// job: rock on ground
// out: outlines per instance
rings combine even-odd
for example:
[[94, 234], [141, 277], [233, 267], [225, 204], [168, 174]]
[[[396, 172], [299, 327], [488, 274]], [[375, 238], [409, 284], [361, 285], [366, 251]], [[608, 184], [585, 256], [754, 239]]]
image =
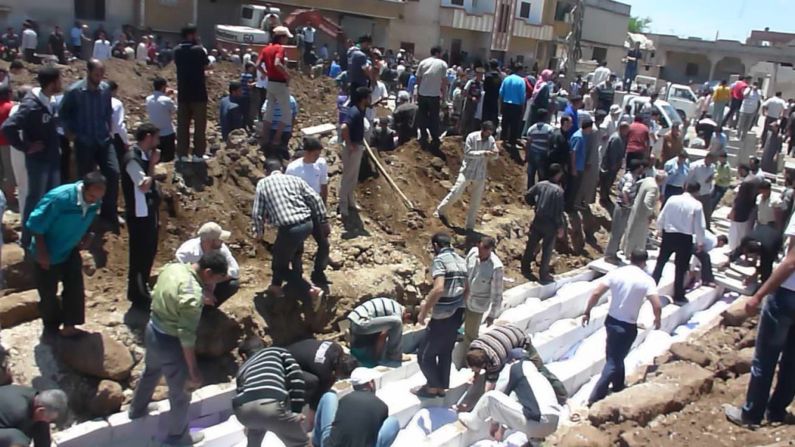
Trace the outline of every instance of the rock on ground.
[[39, 297], [36, 290], [29, 290], [24, 292], [11, 294], [4, 296], [0, 299], [0, 327], [5, 329], [27, 322], [37, 319], [39, 316], [38, 307]]
[[632, 420], [641, 425], [645, 425], [659, 415], [679, 411], [699, 396], [710, 391], [713, 383], [713, 377], [711, 372], [695, 364], [678, 361], [661, 366], [656, 377], [644, 383], [630, 387], [618, 393], [613, 394], [592, 406], [589, 418], [592, 424], [598, 426], [607, 422], [621, 422], [625, 420]]
[[590, 425], [577, 425], [568, 430], [560, 439], [556, 444], [559, 447], [611, 447], [612, 443], [610, 437], [596, 428]]
[[693, 344], [682, 342], [677, 342], [670, 347], [670, 351], [676, 359], [691, 362], [703, 367], [709, 366], [712, 362], [712, 360], [708, 354], [704, 350], [698, 346]]
[[95, 395], [91, 397], [88, 404], [90, 413], [96, 417], [103, 417], [118, 412], [124, 400], [124, 396], [122, 386], [117, 382], [109, 380], [103, 380], [99, 382]]
[[58, 345], [58, 352], [61, 359], [67, 366], [81, 373], [102, 379], [123, 380], [128, 378], [134, 365], [134, 360], [129, 350], [120, 342], [103, 333], [96, 332], [73, 338], [59, 338]]
[[718, 375], [723, 378], [726, 378], [732, 375], [738, 376], [750, 372], [755, 349], [752, 346], [738, 350], [730, 351], [722, 358], [718, 364]]
[[745, 305], [749, 298], [751, 297], [743, 296], [734, 301], [727, 309], [723, 311], [721, 315], [722, 319], [721, 323], [725, 326], [729, 326], [729, 327], [742, 325], [747, 320], [748, 316], [745, 310]]
[[5, 244], [2, 249], [2, 259], [0, 265], [4, 270], [4, 276], [7, 288], [13, 290], [22, 291], [36, 288], [36, 284], [33, 265], [24, 259], [25, 255], [23, 248], [17, 244]]

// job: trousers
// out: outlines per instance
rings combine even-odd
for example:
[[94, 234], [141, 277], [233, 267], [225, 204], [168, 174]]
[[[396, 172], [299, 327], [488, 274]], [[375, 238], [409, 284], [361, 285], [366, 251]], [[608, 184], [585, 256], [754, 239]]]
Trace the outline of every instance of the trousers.
[[599, 380], [595, 386], [589, 399], [589, 405], [602, 399], [607, 395], [611, 384], [613, 392], [619, 392], [625, 388], [625, 370], [624, 361], [630, 350], [634, 342], [637, 335], [637, 325], [624, 322], [616, 319], [608, 315], [604, 323], [607, 335], [606, 348], [606, 362]]
[[259, 399], [238, 406], [234, 406], [233, 411], [238, 420], [247, 430], [247, 447], [260, 447], [267, 432], [273, 432], [286, 447], [305, 447], [309, 439], [304, 431], [298, 414], [293, 413], [286, 402], [269, 399]]
[[[117, 204], [119, 187], [120, 171], [117, 153], [111, 139], [102, 142], [86, 141], [78, 137], [75, 141], [75, 154], [78, 174], [81, 178], [98, 167], [101, 173], [106, 179], [106, 191], [102, 201], [100, 213], [103, 219], [116, 225], [118, 217]], [[56, 169], [61, 168], [57, 164]]]
[[200, 157], [205, 154], [206, 148], [207, 102], [179, 102], [177, 112], [177, 153], [180, 157], [189, 155], [190, 137], [190, 126], [192, 121], [194, 126], [193, 141], [193, 155]]
[[293, 225], [279, 227], [272, 251], [272, 269], [273, 273], [272, 280], [273, 285], [280, 286], [285, 282], [296, 284], [302, 283], [302, 257], [305, 239], [311, 234], [313, 228], [313, 224], [311, 220]]
[[420, 132], [420, 142], [424, 143], [428, 141], [429, 134], [434, 148], [438, 148], [440, 144], [440, 119], [439, 115], [440, 111], [440, 97], [430, 96], [418, 96], [418, 109], [416, 113], [415, 123]]
[[[60, 185], [60, 166], [59, 162], [51, 161], [44, 161], [31, 157], [25, 157], [25, 169], [27, 173], [24, 185], [27, 192], [24, 200], [20, 205], [24, 205], [22, 218], [24, 223], [35, 208], [42, 197], [50, 190]], [[31, 236], [25, 225], [23, 225], [21, 242], [23, 247], [27, 247], [31, 240]], [[22, 197], [22, 189], [23, 182], [19, 182], [20, 188], [20, 197]], [[110, 190], [110, 184], [107, 189]]]
[[350, 331], [352, 339], [352, 345], [355, 345], [354, 341], [358, 335], [369, 335], [387, 331], [386, 353], [385, 356], [387, 360], [400, 361], [402, 358], [402, 346], [403, 324], [402, 315], [389, 315], [391, 316], [376, 317], [359, 323], [351, 322]]
[[[617, 206], [613, 212], [610, 237], [605, 252], [605, 257], [616, 257], [622, 239], [628, 225], [628, 220], [631, 213], [631, 208], [621, 206]], [[630, 254], [625, 253], [625, 257]]]
[[[50, 265], [48, 270], [43, 270], [38, 263], [34, 263], [35, 275], [39, 297], [39, 311], [45, 328], [58, 328], [61, 324], [69, 326], [83, 324], [85, 303], [84, 286], [82, 270], [82, 260], [79, 251], [76, 247], [62, 263]], [[58, 301], [58, 282], [63, 283], [63, 289], [61, 293], [61, 302]]]
[[521, 135], [522, 125], [522, 105], [503, 103], [502, 106], [501, 139], [508, 145], [507, 149], [512, 155], [517, 152], [515, 146]]
[[559, 416], [552, 414], [542, 414], [539, 421], [529, 420], [525, 417], [522, 406], [520, 402], [499, 391], [493, 390], [487, 392], [479, 399], [472, 412], [479, 422], [488, 419], [506, 426], [510, 429], [523, 431], [530, 439], [543, 439], [557, 431]]
[[550, 270], [549, 266], [554, 247], [557, 229], [553, 223], [549, 222], [540, 221], [536, 218], [531, 225], [525, 250], [522, 257], [521, 266], [523, 272], [528, 274], [531, 270], [531, 264], [535, 258], [539, 242], [541, 243], [542, 254], [539, 273], [539, 279], [545, 280], [550, 278]]
[[290, 92], [288, 84], [283, 82], [277, 82], [273, 81], [268, 83], [267, 96], [267, 107], [264, 112], [263, 117], [263, 122], [272, 123], [276, 104], [278, 104], [281, 113], [280, 122], [285, 125], [291, 123], [293, 118], [290, 106]]
[[363, 145], [354, 143], [350, 145], [345, 144], [341, 153], [341, 158], [343, 166], [343, 170], [339, 190], [339, 203], [340, 213], [344, 216], [349, 215], [351, 209], [356, 207], [355, 191], [358, 181], [359, 172], [361, 165], [364, 149]]
[[[149, 280], [152, 268], [157, 251], [158, 243], [159, 215], [158, 210], [150, 207], [147, 217], [135, 217], [134, 209], [127, 212], [126, 217], [129, 234], [129, 260], [127, 298], [131, 303], [142, 308], [148, 309], [151, 302], [151, 295], [149, 289]], [[134, 203], [127, 206], [135, 207]]]
[[690, 260], [693, 250], [693, 236], [688, 234], [668, 232], [664, 231], [659, 254], [652, 277], [658, 285], [659, 283], [663, 269], [673, 253], [676, 257], [675, 264], [674, 301], [679, 301], [686, 300], [684, 285], [684, 279], [686, 274], [689, 269]]
[[461, 325], [464, 312], [464, 308], [459, 308], [451, 317], [439, 319], [432, 317], [427, 326], [422, 344], [419, 349], [418, 362], [421, 370], [427, 381], [427, 387], [445, 389], [449, 388], [450, 371], [452, 362], [452, 353], [455, 343], [458, 329]]
[[438, 206], [437, 211], [440, 215], [446, 214], [448, 207], [459, 200], [468, 186], [472, 184], [472, 192], [466, 219], [465, 227], [468, 231], [474, 229], [483, 194], [485, 187], [485, 179], [477, 179], [479, 180], [468, 179], [462, 172], [458, 174], [456, 182], [453, 187]]
[[[338, 398], [336, 394], [332, 392], [327, 392], [321, 397], [315, 417], [315, 424], [312, 437], [312, 447], [325, 447], [331, 432], [333, 423], [335, 419], [338, 407]], [[382, 424], [378, 433], [374, 447], [390, 447], [394, 442], [401, 428], [398, 420], [394, 417], [388, 417]]]

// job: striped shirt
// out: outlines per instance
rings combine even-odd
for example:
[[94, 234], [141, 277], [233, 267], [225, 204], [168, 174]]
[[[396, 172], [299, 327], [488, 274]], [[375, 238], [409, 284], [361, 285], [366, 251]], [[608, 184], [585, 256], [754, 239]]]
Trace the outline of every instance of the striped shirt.
[[297, 177], [276, 172], [258, 181], [253, 205], [252, 216], [253, 226], [257, 234], [262, 234], [265, 222], [277, 227], [296, 225], [308, 221], [311, 217], [323, 224], [326, 220], [326, 208], [320, 196], [302, 179]]
[[[622, 176], [617, 185], [618, 196], [617, 201], [618, 205], [623, 208], [630, 208], [633, 206], [638, 190], [639, 183], [637, 177], [630, 172], [627, 172]], [[624, 194], [626, 194], [629, 200], [625, 202], [624, 198]]]
[[529, 128], [526, 135], [529, 142], [529, 149], [538, 153], [549, 154], [551, 147], [550, 141], [555, 128], [547, 123], [540, 122], [535, 124]]
[[[277, 102], [275, 102], [273, 108], [273, 114], [271, 130], [276, 130], [281, 122], [282, 111], [281, 110], [281, 105]], [[296, 99], [291, 95], [289, 99], [289, 104], [294, 121], [298, 114], [298, 105]], [[284, 124], [283, 132], [292, 132], [293, 128], [293, 120]], [[264, 115], [266, 109], [269, 107], [269, 101], [266, 100], [263, 104], [261, 111]]]
[[375, 318], [390, 316], [398, 316], [402, 317], [404, 311], [404, 307], [391, 298], [379, 297], [370, 300], [358, 306], [351, 311], [347, 317], [352, 323], [359, 324]]
[[261, 399], [272, 399], [282, 402], [288, 400], [293, 413], [300, 413], [304, 403], [305, 384], [303, 378], [303, 373], [298, 363], [286, 349], [277, 347], [269, 347], [261, 350], [246, 361], [240, 368], [236, 376], [237, 395], [234, 400], [235, 406]]
[[498, 379], [500, 372], [504, 366], [510, 359], [511, 351], [515, 349], [525, 349], [529, 343], [529, 339], [521, 328], [511, 325], [506, 325], [502, 326], [494, 326], [489, 330], [481, 335], [471, 343], [469, 350], [478, 349], [485, 351], [487, 357], [486, 376], [487, 381], [494, 382]]
[[60, 117], [66, 129], [77, 135], [78, 141], [93, 143], [103, 143], [111, 139], [112, 108], [110, 90], [106, 82], [102, 82], [96, 90], [89, 89], [86, 80], [81, 80], [72, 85], [64, 96], [60, 110]]
[[558, 185], [547, 180], [544, 180], [534, 185], [526, 194], [526, 199], [529, 204], [535, 206], [535, 218], [534, 222], [552, 224], [557, 228], [561, 228], [565, 225], [564, 218], [564, 189]]
[[476, 131], [469, 134], [466, 139], [464, 155], [461, 171], [467, 180], [485, 180], [487, 173], [487, 154], [495, 149], [495, 140], [493, 136], [489, 136], [487, 140], [484, 140], [481, 131]]
[[437, 319], [443, 319], [448, 318], [454, 314], [458, 309], [464, 306], [464, 293], [466, 289], [468, 278], [468, 272], [465, 260], [455, 252], [453, 248], [449, 247], [441, 250], [433, 260], [431, 272], [433, 278], [444, 277], [444, 290], [441, 297], [434, 307], [432, 313], [432, 318]]

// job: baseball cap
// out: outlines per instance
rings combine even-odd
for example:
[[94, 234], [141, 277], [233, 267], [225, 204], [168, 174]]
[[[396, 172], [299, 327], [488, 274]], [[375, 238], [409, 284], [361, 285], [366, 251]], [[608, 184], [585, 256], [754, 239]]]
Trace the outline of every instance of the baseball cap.
[[617, 104], [612, 104], [610, 108], [610, 114], [613, 115], [617, 114], [621, 112], [621, 107]]
[[380, 376], [377, 371], [371, 368], [362, 367], [358, 367], [353, 370], [351, 374], [350, 379], [351, 384], [355, 387], [363, 385], [375, 380]]
[[227, 241], [231, 236], [231, 232], [222, 229], [220, 225], [214, 222], [207, 222], [201, 226], [197, 233], [197, 235], [203, 239], [208, 239], [213, 240], [217, 239], [223, 241]]
[[289, 38], [293, 38], [292, 34], [287, 27], [283, 26], [278, 26], [273, 29], [273, 34], [277, 36], [286, 36]]

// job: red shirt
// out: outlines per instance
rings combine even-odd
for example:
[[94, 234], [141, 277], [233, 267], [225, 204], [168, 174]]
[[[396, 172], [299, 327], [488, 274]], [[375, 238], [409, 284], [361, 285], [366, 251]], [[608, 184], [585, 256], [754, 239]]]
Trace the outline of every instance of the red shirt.
[[[0, 101], [0, 127], [6, 121], [9, 116], [11, 110], [13, 106], [12, 101], [8, 100], [9, 101]], [[4, 146], [9, 145], [9, 143], [4, 133], [0, 131], [0, 145]]]
[[744, 90], [749, 86], [746, 82], [742, 80], [738, 80], [734, 85], [731, 90], [731, 95], [733, 99], [738, 100], [744, 100]]
[[287, 79], [280, 70], [277, 69], [275, 63], [277, 57], [281, 59], [283, 63], [286, 61], [284, 48], [281, 44], [275, 43], [271, 43], [262, 50], [260, 54], [260, 59], [264, 61], [268, 75], [268, 80], [278, 82], [286, 82]]
[[644, 151], [648, 149], [650, 138], [650, 132], [648, 127], [644, 124], [640, 122], [633, 122], [630, 126], [627, 141], [627, 145], [626, 150], [628, 153], [632, 153]]

